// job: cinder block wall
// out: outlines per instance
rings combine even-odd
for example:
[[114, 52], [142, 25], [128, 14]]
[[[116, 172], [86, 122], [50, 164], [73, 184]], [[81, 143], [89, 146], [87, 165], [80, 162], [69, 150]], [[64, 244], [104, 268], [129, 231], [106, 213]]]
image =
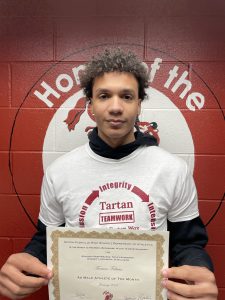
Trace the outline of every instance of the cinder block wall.
[[[199, 206], [203, 221], [207, 223], [219, 206], [217, 214], [207, 227], [209, 234], [209, 243], [208, 250], [212, 257], [215, 265], [215, 271], [220, 292], [219, 300], [225, 300], [225, 223], [224, 219], [225, 205], [222, 201], [224, 190], [225, 143], [224, 136], [225, 84], [225, 2], [221, 0], [171, 0], [125, 0], [121, 1], [83, 0], [64, 1], [60, 8], [61, 1], [15, 0], [0, 0], [0, 172], [0, 266], [11, 253], [20, 251], [33, 234], [34, 228], [21, 207], [20, 200], [32, 218], [36, 223], [39, 207], [39, 197], [42, 175], [42, 156], [43, 138], [49, 122], [65, 99], [65, 94], [61, 93], [57, 103], [55, 95], [49, 96], [54, 105], [48, 106], [36, 98], [33, 92], [37, 89], [41, 90], [41, 82], [46, 81], [56, 90], [55, 81], [59, 73], [71, 74], [72, 67], [80, 65], [103, 47], [98, 45], [119, 45], [124, 48], [133, 50], [150, 66], [153, 62], [154, 57], [162, 57], [165, 73], [157, 73], [153, 85], [172, 99], [178, 97], [182, 90], [173, 93], [165, 90], [160, 82], [167, 71], [176, 65], [188, 70], [188, 79], [196, 90], [205, 95], [205, 104], [203, 108], [192, 111], [188, 110], [181, 98], [173, 101], [181, 110], [192, 132], [195, 146], [195, 162], [194, 174], [199, 196]], [[54, 145], [60, 145], [60, 133], [56, 128], [47, 149], [51, 161], [66, 150]], [[48, 299], [47, 289], [43, 289], [28, 299]], [[176, 152], [188, 158], [190, 153]], [[74, 91], [79, 87], [74, 85]]]

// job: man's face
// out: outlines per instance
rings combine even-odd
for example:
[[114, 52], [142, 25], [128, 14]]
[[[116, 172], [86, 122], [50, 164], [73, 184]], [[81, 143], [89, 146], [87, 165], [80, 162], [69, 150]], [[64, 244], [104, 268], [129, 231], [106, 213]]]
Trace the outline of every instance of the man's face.
[[112, 147], [117, 147], [131, 142], [135, 140], [134, 135], [134, 124], [136, 119], [140, 112], [141, 104], [140, 106], [141, 101], [138, 97], [138, 83], [135, 77], [129, 73], [112, 72], [108, 73], [104, 73], [104, 75], [96, 78], [93, 85], [93, 97], [91, 102], [91, 106], [98, 129], [98, 134], [106, 143]]

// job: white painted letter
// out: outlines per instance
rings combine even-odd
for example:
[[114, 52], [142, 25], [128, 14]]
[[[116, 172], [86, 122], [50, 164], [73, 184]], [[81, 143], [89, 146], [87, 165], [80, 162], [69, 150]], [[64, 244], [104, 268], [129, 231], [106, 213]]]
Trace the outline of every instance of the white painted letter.
[[155, 63], [151, 64], [150, 79], [150, 80], [148, 81], [153, 82], [156, 72], [156, 71], [160, 69], [160, 65], [158, 64], [162, 63], [162, 59], [160, 58], [155, 58], [154, 62]]
[[[191, 94], [187, 97], [186, 104], [187, 106], [190, 110], [195, 111], [195, 106], [193, 105], [194, 103], [198, 109], [200, 109], [204, 106], [205, 100], [205, 98], [201, 93], [195, 92]], [[193, 104], [191, 103], [193, 102]]]
[[60, 94], [58, 93], [53, 89], [45, 82], [43, 81], [41, 84], [41, 86], [46, 90], [43, 95], [38, 91], [36, 90], [34, 93], [37, 97], [45, 103], [48, 107], [52, 107], [53, 106], [53, 102], [51, 102], [48, 98], [51, 94], [58, 99], [60, 98]]
[[185, 79], [187, 77], [188, 73], [189, 72], [185, 71], [184, 72], [182, 75], [175, 84], [172, 89], [172, 92], [176, 92], [176, 91], [182, 84], [186, 85], [185, 89], [183, 91], [180, 95], [180, 98], [184, 98], [188, 92], [189, 91], [191, 90], [192, 86], [191, 82], [189, 80]]
[[[67, 92], [70, 91], [73, 86], [73, 81], [71, 77], [69, 75], [65, 74], [61, 74], [57, 77], [56, 82], [56, 86], [58, 89], [59, 90], [63, 92]], [[63, 86], [61, 83], [62, 80], [66, 80], [68, 82], [67, 86]]]
[[177, 67], [179, 66], [174, 66], [173, 70], [170, 70], [169, 73], [170, 75], [164, 86], [164, 87], [169, 88], [169, 87], [171, 83], [174, 79], [175, 78], [178, 76], [177, 72], [179, 68]]
[[84, 70], [85, 68], [85, 66], [83, 65], [79, 65], [81, 66], [75, 67], [72, 69], [75, 79], [75, 80], [78, 86], [80, 83], [79, 72], [80, 70]]

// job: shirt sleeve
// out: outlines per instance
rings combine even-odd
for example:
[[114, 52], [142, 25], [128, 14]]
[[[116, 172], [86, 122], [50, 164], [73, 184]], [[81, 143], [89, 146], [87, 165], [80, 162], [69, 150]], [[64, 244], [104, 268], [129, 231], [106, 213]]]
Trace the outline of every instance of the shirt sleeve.
[[[24, 252], [30, 254], [35, 257], [39, 259], [42, 263], [47, 264], [47, 260], [46, 241], [46, 227], [39, 219], [37, 225], [37, 230], [30, 241], [26, 246], [23, 251]], [[59, 225], [64, 228], [65, 224], [64, 224]]]
[[174, 198], [172, 204], [168, 213], [168, 220], [172, 222], [178, 222], [190, 220], [195, 218], [199, 216], [198, 205], [198, 200], [197, 193], [193, 177], [188, 168], [187, 164], [184, 161], [184, 164], [179, 174], [176, 187], [175, 186]]
[[172, 222], [168, 221], [168, 229], [170, 232], [170, 257], [172, 266], [179, 266], [183, 265], [200, 266], [205, 267], [212, 271], [213, 271], [213, 264], [210, 257], [204, 248], [208, 242], [208, 238], [206, 230], [204, 225], [199, 216], [189, 221], [179, 222]]
[[46, 226], [39, 220], [38, 219], [37, 227], [37, 231], [33, 236], [29, 243], [26, 246], [23, 251], [24, 252], [30, 254], [38, 259], [45, 264], [46, 264], [47, 261], [46, 256]]
[[65, 223], [64, 218], [63, 209], [56, 196], [55, 193], [53, 182], [48, 174], [48, 168], [43, 178], [42, 186], [41, 191], [41, 202], [40, 209], [39, 218], [42, 223], [47, 226], [61, 226], [59, 225]]

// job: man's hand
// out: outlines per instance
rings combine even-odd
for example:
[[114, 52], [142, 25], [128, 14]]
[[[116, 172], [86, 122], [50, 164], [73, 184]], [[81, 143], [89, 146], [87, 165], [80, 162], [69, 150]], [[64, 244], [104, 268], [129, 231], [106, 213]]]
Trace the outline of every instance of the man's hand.
[[0, 272], [0, 294], [7, 297], [11, 299], [20, 299], [24, 298], [33, 293], [39, 289], [43, 286], [48, 284], [49, 278], [50, 280], [52, 276], [52, 272], [47, 268], [47, 266], [31, 255], [26, 253], [18, 253], [10, 256], [6, 262], [3, 266]]
[[[173, 267], [162, 271], [163, 276], [163, 280], [162, 285], [167, 289], [168, 293], [167, 297], [171, 300], [183, 300], [187, 299], [210, 300], [216, 300], [218, 295], [218, 290], [217, 288], [214, 274], [205, 267], [189, 266], [185, 265], [180, 267]], [[176, 280], [183, 281], [184, 283], [172, 281], [173, 279]]]

